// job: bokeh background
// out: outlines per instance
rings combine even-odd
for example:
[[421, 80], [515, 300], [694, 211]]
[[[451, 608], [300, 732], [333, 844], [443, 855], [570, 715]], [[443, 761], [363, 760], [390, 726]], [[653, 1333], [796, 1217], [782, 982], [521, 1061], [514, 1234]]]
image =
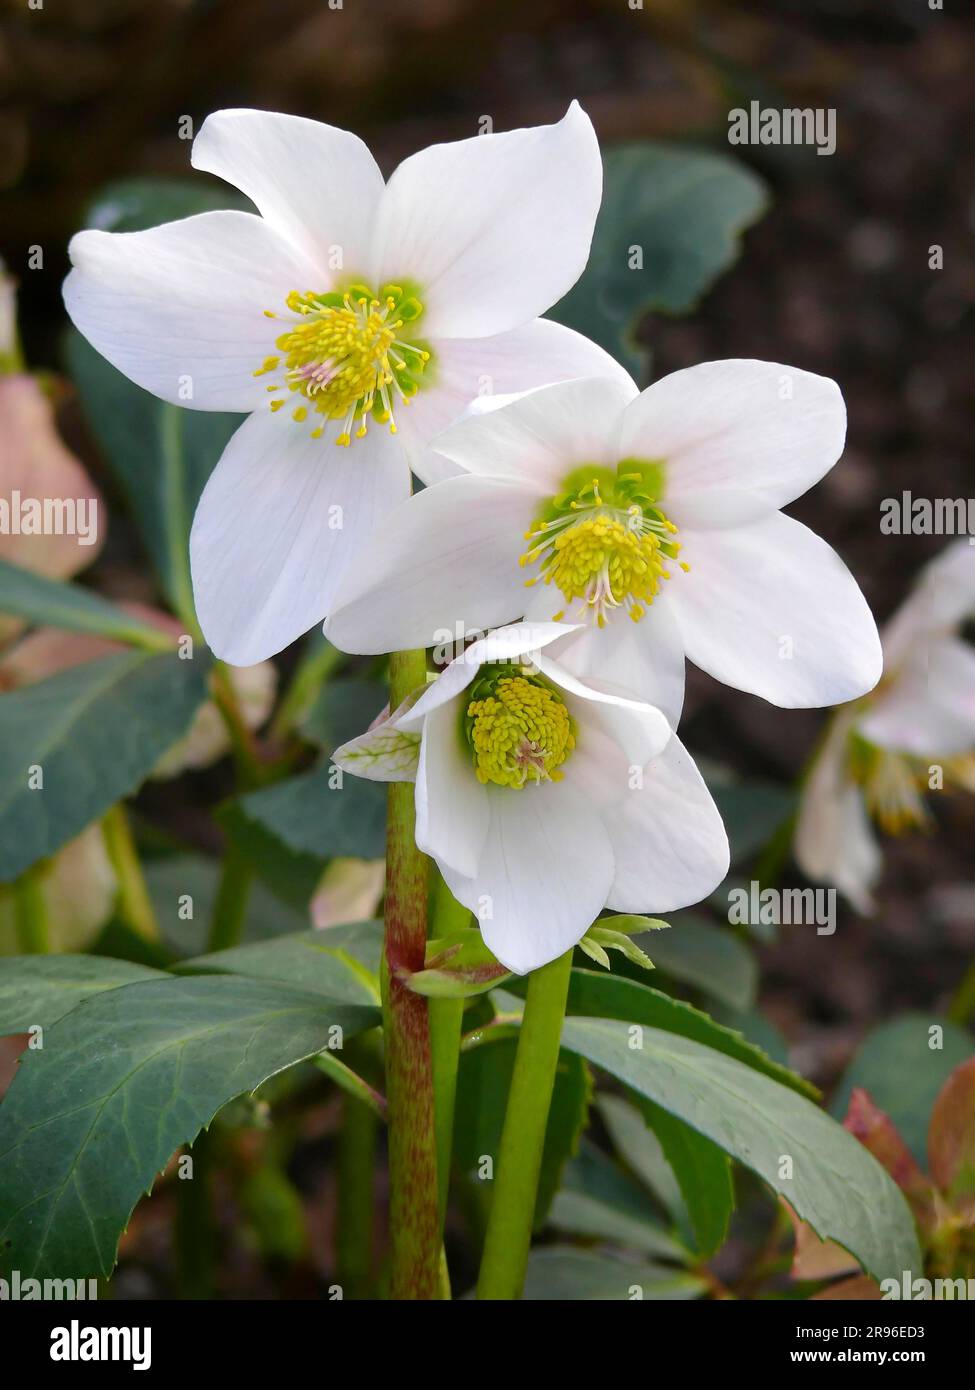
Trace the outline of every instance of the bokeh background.
[[[638, 328], [654, 376], [704, 360], [735, 356], [776, 360], [835, 377], [846, 395], [851, 428], [844, 461], [791, 511], [840, 550], [881, 621], [897, 606], [919, 568], [946, 543], [937, 537], [886, 537], [879, 532], [880, 501], [905, 489], [930, 497], [966, 497], [972, 490], [975, 233], [973, 25], [954, 0], [933, 11], [925, 0], [646, 1], [642, 10], [614, 0], [347, 0], [337, 10], [320, 0], [43, 0], [3, 0], [0, 48], [0, 254], [19, 280], [20, 331], [32, 369], [62, 370], [60, 283], [67, 268], [66, 244], [99, 189], [122, 176], [187, 176], [190, 142], [178, 138], [179, 122], [228, 105], [291, 111], [353, 129], [369, 142], [385, 172], [426, 143], [472, 135], [486, 113], [498, 129], [555, 120], [574, 96], [589, 110], [603, 145], [651, 138], [734, 153], [760, 175], [770, 191], [770, 207], [744, 234], [739, 257], [689, 315], [647, 314]], [[834, 937], [792, 926], [758, 948], [761, 1008], [787, 1039], [795, 1066], [828, 1090], [871, 1027], [906, 1010], [940, 1011], [975, 954], [975, 798], [933, 797], [937, 833], [890, 842], [876, 917], [864, 920], [843, 907]], [[819, 711], [779, 711], [691, 670], [682, 735], [691, 748], [748, 776], [783, 785], [794, 781], [824, 724]], [[836, 107], [838, 149], [828, 158], [807, 147], [728, 147], [728, 111], [753, 99], [769, 106]], [[150, 598], [139, 550], [113, 508], [113, 529], [95, 581], [115, 597]], [[193, 806], [152, 788], [140, 804], [146, 819], [205, 842], [213, 830]], [[117, 494], [66, 387], [61, 426], [110, 500]], [[44, 269], [27, 269], [27, 247], [43, 247]], [[944, 269], [929, 269], [929, 246], [944, 248]], [[799, 871], [788, 865], [783, 882], [801, 884]]]

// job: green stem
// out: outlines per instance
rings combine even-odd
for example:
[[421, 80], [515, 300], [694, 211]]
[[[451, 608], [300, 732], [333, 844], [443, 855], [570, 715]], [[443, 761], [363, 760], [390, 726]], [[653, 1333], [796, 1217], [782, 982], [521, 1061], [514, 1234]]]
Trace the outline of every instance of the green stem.
[[951, 1020], [964, 1026], [975, 1013], [975, 961], [968, 967], [952, 1000], [947, 1014]]
[[14, 899], [16, 934], [18, 949], [25, 954], [47, 954], [50, 950], [50, 939], [48, 905], [43, 889], [43, 883], [49, 865], [43, 859], [25, 870], [14, 883]]
[[345, 654], [322, 638], [317, 638], [311, 650], [302, 657], [276, 713], [270, 729], [270, 737], [275, 740], [281, 739], [297, 725], [310, 708], [321, 686], [345, 658]]
[[[388, 802], [384, 972], [384, 1020], [389, 1136], [390, 1215], [390, 1296], [396, 1300], [438, 1298], [440, 1251], [437, 1161], [429, 1023], [427, 1000], [406, 987], [404, 976], [423, 968], [426, 942], [427, 861], [415, 844], [414, 786], [408, 783], [391, 783]], [[424, 651], [395, 652], [390, 660], [390, 705], [393, 709], [426, 679]]]
[[254, 875], [249, 859], [242, 849], [231, 842], [224, 857], [219, 884], [214, 905], [207, 948], [209, 952], [216, 952], [238, 945], [243, 934], [246, 912]]
[[115, 873], [118, 886], [118, 910], [125, 923], [145, 941], [157, 942], [161, 939], [155, 913], [151, 902], [126, 811], [122, 802], [109, 809], [102, 820], [103, 836], [107, 852]]
[[342, 1127], [339, 1141], [337, 1171], [338, 1205], [336, 1241], [336, 1259], [338, 1278], [345, 1298], [366, 1299], [371, 1293], [375, 1159], [379, 1122], [375, 1114], [365, 1103], [348, 1094], [344, 1098]]
[[547, 1122], [558, 1059], [572, 960], [572, 950], [530, 975], [497, 1164], [497, 1174], [477, 1289], [479, 1300], [510, 1300], [520, 1298], [524, 1285]]
[[[440, 998], [429, 1001], [438, 1179], [439, 1213], [440, 1228], [442, 1233], [448, 1200], [456, 1094], [464, 1004], [464, 999]], [[432, 896], [432, 918], [430, 936], [439, 939], [471, 923], [471, 912], [454, 899], [439, 872], [435, 872]]]
[[267, 778], [267, 769], [262, 760], [256, 740], [244, 717], [227, 667], [222, 662], [216, 662], [211, 677], [212, 696], [229, 735], [240, 789], [246, 791], [261, 786]]
[[174, 1236], [179, 1298], [192, 1300], [207, 1300], [213, 1296], [217, 1240], [217, 1228], [213, 1202], [214, 1138], [213, 1133], [204, 1130], [200, 1132], [192, 1146], [187, 1152], [192, 1161], [192, 1177], [177, 1178]]

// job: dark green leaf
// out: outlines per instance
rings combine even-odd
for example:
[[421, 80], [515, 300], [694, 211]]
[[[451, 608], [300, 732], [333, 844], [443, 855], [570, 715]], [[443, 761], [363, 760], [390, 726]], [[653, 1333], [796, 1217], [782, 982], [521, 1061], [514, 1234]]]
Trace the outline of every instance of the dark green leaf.
[[675, 1034], [644, 1027], [637, 1035], [625, 1024], [604, 1019], [567, 1019], [563, 1029], [563, 1045], [614, 1075], [637, 1093], [688, 1124], [762, 1177], [823, 1239], [833, 1239], [854, 1254], [868, 1272], [878, 1279], [920, 1267], [921, 1256], [912, 1219], [903, 1197], [887, 1173], [855, 1139], [808, 1100], [727, 1056]]
[[[687, 1037], [732, 1057], [778, 1082], [812, 1098], [818, 1098], [818, 1090], [798, 1075], [769, 1057], [758, 1047], [730, 1028], [721, 1025], [693, 1006], [644, 984], [616, 975], [606, 975], [595, 971], [574, 969], [571, 974], [568, 1001], [568, 1014], [612, 1019], [658, 1028]], [[653, 935], [654, 942], [665, 934]]]
[[[200, 954], [205, 948], [221, 871], [219, 861], [187, 853], [151, 859], [144, 866], [145, 877], [160, 929], [168, 945], [180, 955]], [[246, 942], [262, 940], [307, 929], [309, 917], [276, 898], [259, 882], [254, 882], [249, 893], [245, 914], [242, 940]]]
[[382, 682], [362, 679], [338, 678], [327, 681], [321, 688], [314, 703], [301, 722], [301, 731], [309, 739], [329, 750], [333, 750], [366, 730], [372, 721], [384, 708], [388, 702], [388, 689]]
[[[757, 966], [749, 949], [727, 930], [715, 927], [702, 918], [684, 912], [672, 914], [670, 930], [641, 935], [634, 938], [658, 968], [682, 983], [696, 987], [732, 1008], [743, 1010], [749, 1008], [753, 1002], [757, 983]], [[601, 925], [612, 926], [614, 918], [601, 919]]]
[[660, 1107], [644, 1099], [640, 1108], [660, 1143], [664, 1154], [678, 1182], [694, 1234], [697, 1250], [705, 1258], [712, 1256], [725, 1241], [734, 1204], [730, 1159], [720, 1147]]
[[335, 1003], [324, 996], [283, 984], [212, 975], [202, 978], [150, 980], [114, 989], [85, 1001], [49, 1029], [42, 1051], [28, 1052], [0, 1110], [0, 1162], [5, 1176], [0, 1192], [0, 1266], [33, 1277], [84, 1277], [111, 1272], [119, 1239], [135, 1204], [179, 1145], [192, 1140], [220, 1107], [290, 1065], [334, 1043], [338, 1026], [346, 1038], [377, 1023], [378, 1011]]
[[651, 1212], [646, 1211], [639, 1217], [623, 1212], [591, 1195], [563, 1187], [555, 1196], [549, 1216], [549, 1224], [555, 1229], [567, 1234], [608, 1241], [653, 1257], [686, 1262], [687, 1252], [654, 1218]]
[[137, 981], [161, 977], [158, 971], [124, 961], [82, 955], [64, 954], [45, 956], [36, 955], [0, 958], [0, 1035], [23, 1032], [36, 1024], [46, 1028], [89, 996]]
[[243, 808], [243, 801], [234, 799], [225, 803], [216, 810], [215, 817], [238, 850], [242, 851], [259, 877], [276, 897], [307, 918], [310, 903], [327, 864], [326, 855], [298, 852], [291, 849], [269, 829], [248, 817]]
[[220, 972], [292, 984], [346, 1003], [371, 1005], [378, 1002], [378, 977], [383, 937], [382, 923], [375, 921], [365, 921], [298, 933], [201, 956], [180, 963], [179, 971], [197, 973]]
[[568, 1246], [552, 1246], [532, 1251], [529, 1259], [523, 1299], [531, 1301], [688, 1300], [700, 1296], [706, 1289], [704, 1281], [691, 1274], [675, 1272], [672, 1268], [647, 1262], [630, 1262]]
[[240, 798], [235, 805], [247, 820], [257, 824], [280, 840], [291, 852], [325, 858], [344, 856], [379, 858], [385, 853], [386, 789], [383, 784], [343, 774], [337, 781], [338, 770], [325, 762], [311, 771], [288, 779]]
[[86, 633], [156, 651], [173, 650], [174, 640], [152, 625], [132, 616], [104, 598], [78, 585], [53, 579], [0, 560], [0, 611], [22, 617], [30, 623], [76, 632]]
[[636, 1103], [617, 1095], [601, 1093], [597, 1100], [597, 1107], [616, 1152], [627, 1167], [651, 1192], [690, 1245], [692, 1230], [686, 1205], [675, 1174], [654, 1131], [650, 1128]]
[[[162, 755], [186, 732], [206, 693], [207, 658], [181, 660], [179, 655], [124, 651], [72, 668], [27, 687], [0, 695], [0, 880], [12, 879], [40, 858], [51, 854], [120, 799], [136, 790]], [[42, 768], [43, 788], [30, 788], [30, 768]]]
[[[605, 151], [603, 196], [587, 270], [569, 293], [549, 315], [595, 340], [640, 378], [642, 363], [633, 335], [640, 318], [650, 310], [680, 315], [691, 310], [720, 274], [730, 266], [738, 255], [740, 234], [761, 216], [768, 202], [765, 186], [754, 173], [729, 156], [679, 145], [648, 141], [618, 146]], [[633, 264], [638, 254], [643, 264]]]
[[[484, 1157], [497, 1158], [518, 1039], [511, 1038], [490, 1043], [461, 1055], [454, 1128], [454, 1162], [461, 1171], [474, 1171], [474, 1181], [483, 1181], [490, 1192], [490, 1183], [478, 1177], [477, 1170]], [[545, 1221], [566, 1161], [574, 1151], [586, 1122], [591, 1087], [588, 1069], [577, 1057], [562, 1053], [559, 1060], [545, 1140], [534, 1222], [538, 1229]]]
[[829, 1107], [837, 1119], [845, 1116], [853, 1087], [863, 1087], [876, 1105], [889, 1116], [922, 1169], [927, 1168], [927, 1139], [929, 1120], [936, 1096], [952, 1070], [975, 1054], [975, 1042], [966, 1030], [948, 1020], [933, 1014], [906, 1014], [879, 1027], [866, 1038], [845, 1073]]

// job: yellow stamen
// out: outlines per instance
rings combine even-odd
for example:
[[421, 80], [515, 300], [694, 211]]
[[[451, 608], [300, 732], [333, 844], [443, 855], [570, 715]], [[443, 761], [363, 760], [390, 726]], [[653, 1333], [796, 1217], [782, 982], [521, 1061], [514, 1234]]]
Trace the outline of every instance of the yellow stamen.
[[474, 755], [475, 774], [480, 782], [521, 789], [529, 782], [557, 781], [562, 779], [561, 766], [575, 746], [568, 710], [557, 693], [531, 677], [512, 674], [496, 680], [491, 691], [482, 698], [471, 700], [467, 708], [467, 736]]

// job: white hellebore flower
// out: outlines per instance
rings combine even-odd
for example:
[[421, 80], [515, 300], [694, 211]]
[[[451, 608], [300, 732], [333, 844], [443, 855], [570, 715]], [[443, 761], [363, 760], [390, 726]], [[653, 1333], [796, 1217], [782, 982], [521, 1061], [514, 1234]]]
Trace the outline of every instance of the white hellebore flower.
[[796, 859], [809, 878], [833, 883], [860, 913], [873, 911], [872, 891], [880, 877], [883, 858], [870, 821], [888, 833], [897, 834], [930, 823], [923, 793], [954, 784], [975, 792], [975, 652], [958, 635], [963, 622], [975, 614], [975, 550], [965, 537], [953, 543], [925, 568], [913, 590], [883, 631], [884, 678], [874, 695], [838, 713], [809, 773], [800, 806], [794, 844]]
[[556, 655], [571, 627], [545, 623], [503, 628], [474, 643], [431, 684], [402, 705], [388, 720], [338, 749], [333, 758], [343, 770], [377, 780], [416, 780], [416, 837], [419, 847], [434, 859], [455, 898], [477, 915], [486, 944], [508, 969], [522, 974], [553, 960], [580, 940], [604, 906], [624, 912], [667, 912], [701, 900], [723, 880], [729, 864], [728, 842], [720, 816], [694, 763], [658, 709], [600, 689], [586, 687], [562, 667]]
[[882, 664], [876, 625], [856, 583], [831, 547], [780, 509], [825, 475], [843, 450], [846, 410], [833, 381], [777, 364], [732, 359], [708, 363], [667, 376], [640, 393], [631, 380], [591, 379], [555, 384], [473, 411], [440, 434], [432, 446], [454, 474], [411, 500], [380, 528], [341, 584], [326, 631], [338, 647], [358, 653], [437, 643], [458, 624], [481, 629], [517, 619], [583, 622], [584, 630], [567, 649], [563, 661], [582, 677], [597, 674], [660, 707], [675, 724], [682, 704], [685, 655], [715, 678], [786, 707], [831, 705], [861, 695], [877, 682]]
[[65, 303], [75, 325], [113, 365], [164, 401], [205, 410], [252, 412], [232, 438], [202, 494], [190, 538], [193, 579], [200, 622], [213, 651], [233, 664], [251, 665], [277, 652], [326, 616], [341, 572], [382, 516], [410, 494], [410, 466], [423, 475], [425, 444], [475, 397], [588, 373], [619, 370], [608, 355], [580, 335], [537, 317], [566, 293], [585, 267], [601, 193], [601, 160], [592, 124], [575, 102], [560, 123], [432, 146], [402, 162], [387, 185], [367, 147], [353, 134], [306, 119], [252, 110], [218, 111], [205, 121], [192, 147], [192, 165], [237, 185], [260, 212], [214, 211], [135, 233], [80, 232], [69, 245], [74, 268], [64, 284]]

